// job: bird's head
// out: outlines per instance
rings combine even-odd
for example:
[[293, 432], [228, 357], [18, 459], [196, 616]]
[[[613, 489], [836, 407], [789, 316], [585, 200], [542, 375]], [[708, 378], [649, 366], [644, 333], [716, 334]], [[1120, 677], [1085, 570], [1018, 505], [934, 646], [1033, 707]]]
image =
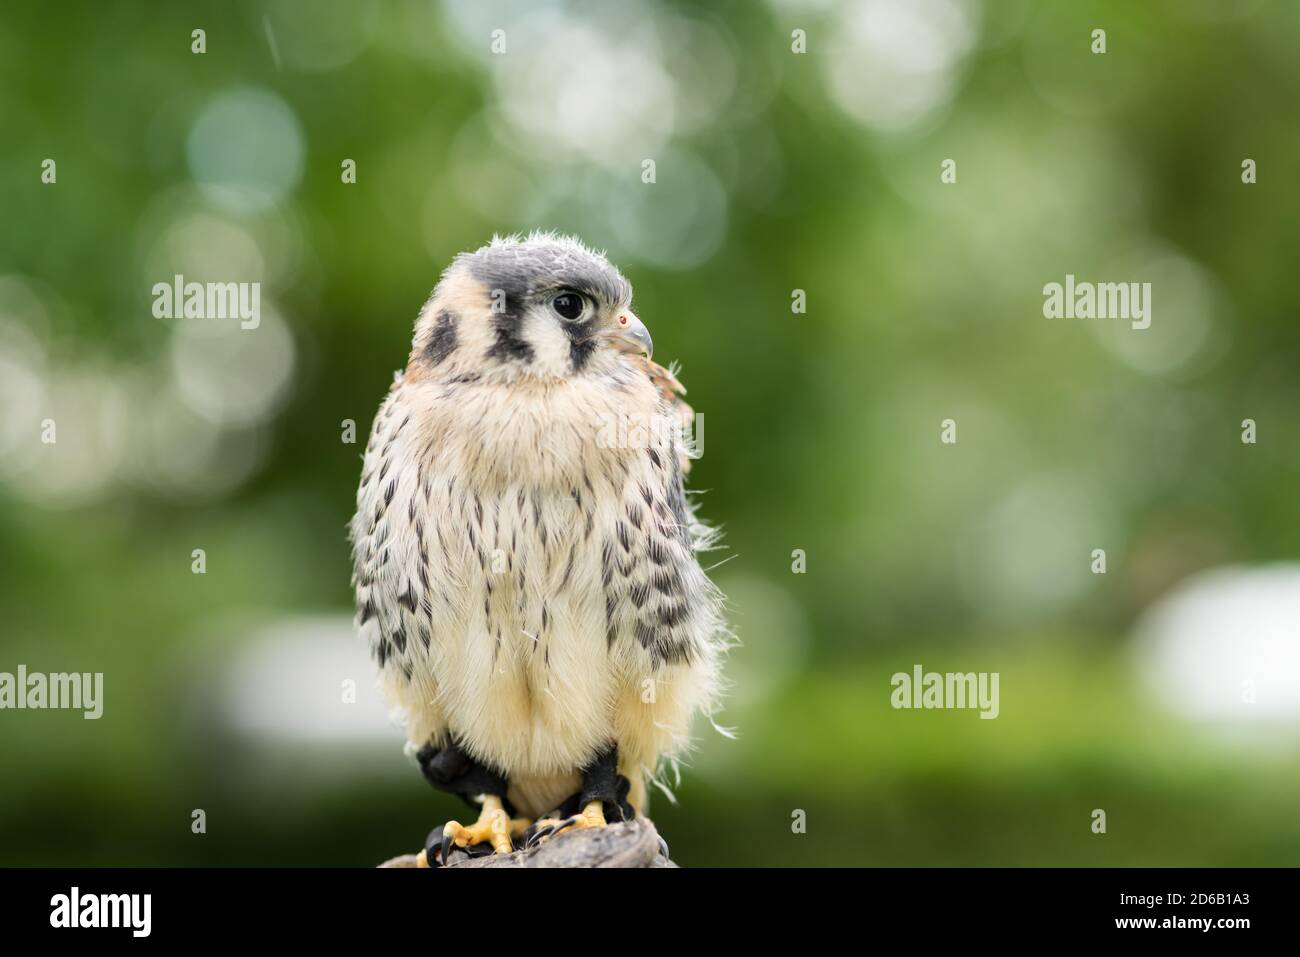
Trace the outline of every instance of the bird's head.
[[651, 334], [631, 310], [632, 286], [606, 258], [575, 239], [551, 233], [536, 233], [526, 238], [498, 238], [476, 251], [458, 255], [443, 275], [416, 323], [409, 370], [418, 374], [457, 377], [471, 376], [511, 382], [527, 377], [548, 380], [606, 374], [618, 367], [625, 353], [652, 353]]

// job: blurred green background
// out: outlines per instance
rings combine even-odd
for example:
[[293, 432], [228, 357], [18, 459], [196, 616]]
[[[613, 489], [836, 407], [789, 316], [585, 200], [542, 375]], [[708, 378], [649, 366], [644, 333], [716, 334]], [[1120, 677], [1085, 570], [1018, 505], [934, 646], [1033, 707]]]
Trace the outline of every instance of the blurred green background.
[[[657, 796], [651, 811], [682, 865], [1255, 865], [1300, 863], [1300, 545], [1300, 340], [1295, 269], [1300, 253], [1300, 6], [1283, 0], [1041, 3], [966, 0], [668, 3], [215, 2], [179, 5], [9, 3], [0, 22], [0, 670], [104, 672], [104, 715], [0, 710], [0, 864], [370, 864], [419, 846], [427, 829], [464, 809], [424, 784], [377, 700], [365, 651], [353, 637], [346, 534], [369, 420], [407, 352], [414, 316], [449, 258], [500, 233], [557, 227], [605, 249], [629, 277], [661, 359], [677, 359], [706, 433], [692, 476], [704, 517], [726, 529], [717, 577], [742, 644], [730, 657], [729, 741], [704, 725], [673, 802]], [[919, 663], [928, 670], [999, 672], [1000, 716], [890, 708], [890, 675]], [[261, 281], [262, 325], [154, 319], [151, 288], [179, 273], [194, 281]], [[1079, 280], [1153, 283], [1153, 325], [1043, 318], [1043, 285]], [[1240, 441], [1244, 418], [1257, 421], [1258, 442]], [[43, 419], [57, 422], [57, 443], [40, 442]], [[943, 160], [956, 160], [957, 183], [939, 181]], [[940, 422], [951, 418], [959, 441], [940, 443]], [[1256, 185], [1240, 179], [1245, 158], [1259, 164]], [[206, 811], [207, 833], [191, 833], [192, 810]]]

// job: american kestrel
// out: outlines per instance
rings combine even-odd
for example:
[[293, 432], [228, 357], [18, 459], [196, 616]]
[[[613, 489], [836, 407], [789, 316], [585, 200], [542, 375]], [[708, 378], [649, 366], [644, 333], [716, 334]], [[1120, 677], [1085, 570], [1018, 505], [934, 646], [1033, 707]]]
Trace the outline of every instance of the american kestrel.
[[687, 746], [693, 713], [715, 708], [726, 636], [721, 597], [696, 558], [714, 539], [698, 520], [684, 491], [683, 389], [670, 371], [651, 362], [652, 337], [631, 309], [632, 286], [606, 258], [572, 238], [547, 233], [501, 240], [454, 258], [416, 320], [411, 352], [374, 421], [351, 525], [358, 626], [379, 669], [385, 693], [404, 718], [409, 746], [429, 781], [481, 808], [476, 824], [448, 823], [425, 857], [445, 860], [451, 846], [510, 851], [513, 838], [544, 836], [567, 827], [598, 827], [645, 810], [648, 781]]

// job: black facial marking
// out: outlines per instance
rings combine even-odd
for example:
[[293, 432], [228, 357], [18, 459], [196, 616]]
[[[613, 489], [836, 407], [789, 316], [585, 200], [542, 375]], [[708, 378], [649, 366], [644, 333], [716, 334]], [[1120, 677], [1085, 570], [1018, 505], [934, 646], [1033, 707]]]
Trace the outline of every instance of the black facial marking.
[[531, 345], [520, 336], [521, 311], [518, 304], [518, 299], [507, 293], [504, 311], [494, 312], [492, 322], [495, 338], [487, 354], [489, 358], [505, 361], [510, 360], [530, 362], [534, 359], [534, 351]]
[[595, 337], [596, 319], [579, 324], [566, 323], [563, 327], [570, 340], [570, 358], [573, 371], [578, 372], [582, 370], [597, 348], [597, 341]]
[[459, 320], [456, 314], [446, 310], [441, 310], [436, 318], [431, 336], [425, 350], [426, 356], [434, 366], [439, 364], [454, 352], [457, 346], [457, 325]]

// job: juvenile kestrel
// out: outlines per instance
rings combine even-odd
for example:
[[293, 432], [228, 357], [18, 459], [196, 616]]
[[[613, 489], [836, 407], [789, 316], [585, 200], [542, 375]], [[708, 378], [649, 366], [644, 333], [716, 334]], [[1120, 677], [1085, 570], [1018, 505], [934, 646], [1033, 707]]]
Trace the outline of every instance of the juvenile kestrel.
[[645, 810], [648, 780], [686, 747], [692, 714], [714, 708], [726, 635], [720, 596], [696, 558], [713, 540], [684, 493], [683, 390], [669, 371], [651, 362], [651, 335], [630, 309], [633, 288], [605, 258], [572, 238], [536, 233], [526, 239], [505, 238], [454, 259], [418, 316], [407, 366], [394, 383], [373, 424], [351, 527], [358, 625], [379, 668], [385, 693], [404, 716], [410, 749], [434, 786], [459, 794], [482, 810], [475, 825], [450, 822], [425, 851], [428, 862], [445, 861], [451, 845], [512, 849], [512, 838], [545, 836], [565, 827], [598, 827]]

